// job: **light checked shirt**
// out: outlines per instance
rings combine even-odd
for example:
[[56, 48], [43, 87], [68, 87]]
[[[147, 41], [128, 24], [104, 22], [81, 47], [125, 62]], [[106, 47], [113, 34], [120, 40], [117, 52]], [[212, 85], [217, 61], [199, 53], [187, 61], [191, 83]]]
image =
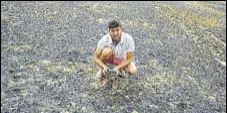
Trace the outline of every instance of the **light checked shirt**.
[[97, 49], [104, 49], [106, 47], [111, 47], [113, 51], [114, 57], [122, 59], [126, 59], [126, 52], [134, 52], [135, 50], [134, 40], [133, 40], [132, 36], [131, 36], [128, 34], [124, 32], [122, 32], [121, 37], [121, 41], [115, 46], [109, 33], [103, 36], [99, 41], [97, 47]]

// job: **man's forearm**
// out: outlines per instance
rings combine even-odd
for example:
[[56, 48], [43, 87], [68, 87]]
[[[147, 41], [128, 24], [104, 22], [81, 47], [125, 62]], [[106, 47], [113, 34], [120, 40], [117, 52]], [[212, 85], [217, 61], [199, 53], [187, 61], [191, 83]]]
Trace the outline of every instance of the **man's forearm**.
[[101, 68], [103, 69], [106, 65], [99, 59], [95, 57], [94, 56], [94, 60], [97, 65]]
[[128, 60], [124, 60], [116, 67], [119, 69], [123, 68], [130, 64], [130, 62], [133, 60], [129, 59], [126, 59]]

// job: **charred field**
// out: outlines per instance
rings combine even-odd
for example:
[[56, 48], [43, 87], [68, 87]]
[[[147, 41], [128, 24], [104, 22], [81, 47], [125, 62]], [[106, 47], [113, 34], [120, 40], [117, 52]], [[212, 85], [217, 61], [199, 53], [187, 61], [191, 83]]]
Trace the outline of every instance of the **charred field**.
[[[119, 2], [115, 1], [105, 2], [80, 1], [66, 2], [61, 1], [51, 2], [30, 2], [1, 1], [1, 113], [26, 112], [56, 112], [60, 113], [75, 112], [100, 113], [109, 112], [122, 113], [175, 112], [179, 113], [186, 112], [194, 112], [198, 113], [209, 112], [226, 112], [226, 2], [162, 2]], [[100, 83], [96, 79], [95, 75], [98, 69], [93, 62], [93, 55], [98, 42], [101, 37], [108, 32], [107, 24], [111, 19], [116, 19], [121, 21], [124, 31], [130, 34], [134, 38], [136, 50], [134, 54], [134, 61], [138, 70], [136, 76], [130, 76], [121, 80], [119, 89], [104, 89], [100, 87]]]

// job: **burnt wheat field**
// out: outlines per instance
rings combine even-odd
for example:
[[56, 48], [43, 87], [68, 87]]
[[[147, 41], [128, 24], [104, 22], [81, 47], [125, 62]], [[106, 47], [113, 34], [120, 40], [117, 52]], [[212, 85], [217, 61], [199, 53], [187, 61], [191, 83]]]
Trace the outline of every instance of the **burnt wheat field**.
[[[37, 2], [29, 1], [25, 2], [7, 1], [1, 1], [1, 113], [17, 113], [21, 112], [32, 113], [78, 113], [82, 112], [89, 113], [160, 113], [170, 112], [179, 113], [185, 112], [196, 113], [222, 113], [226, 112], [226, 1], [206, 2], [188, 2], [184, 1], [166, 2], [139, 1], [132, 2], [108, 1], [110, 2], [74, 1]], [[119, 80], [119, 88], [103, 88], [100, 82], [97, 81], [95, 76], [98, 69], [93, 60], [93, 56], [99, 39], [108, 32], [107, 23], [114, 19], [119, 20], [122, 24], [124, 31], [130, 34], [134, 38], [136, 50], [133, 59], [137, 67], [137, 76], [131, 76], [126, 73], [126, 77]]]

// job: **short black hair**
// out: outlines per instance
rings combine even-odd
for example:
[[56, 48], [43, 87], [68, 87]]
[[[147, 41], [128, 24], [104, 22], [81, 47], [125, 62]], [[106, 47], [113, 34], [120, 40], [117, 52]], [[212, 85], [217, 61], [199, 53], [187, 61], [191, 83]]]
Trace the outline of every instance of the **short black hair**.
[[109, 22], [108, 27], [109, 29], [119, 27], [121, 27], [121, 23], [120, 22], [116, 20], [113, 20]]

